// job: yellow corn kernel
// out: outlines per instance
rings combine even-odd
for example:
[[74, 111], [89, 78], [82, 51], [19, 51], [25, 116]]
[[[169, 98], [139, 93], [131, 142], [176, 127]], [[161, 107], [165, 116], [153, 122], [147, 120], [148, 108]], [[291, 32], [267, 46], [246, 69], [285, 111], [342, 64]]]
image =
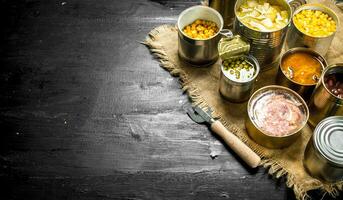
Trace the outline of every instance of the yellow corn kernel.
[[183, 32], [189, 37], [196, 39], [206, 39], [211, 37], [216, 34], [219, 30], [217, 26], [214, 22], [209, 21], [200, 19], [197, 19], [192, 23], [188, 25], [183, 28]]
[[316, 37], [325, 37], [330, 35], [334, 32], [336, 31], [336, 23], [328, 14], [318, 10], [302, 10], [293, 17], [293, 22], [298, 29], [304, 33], [311, 36]]

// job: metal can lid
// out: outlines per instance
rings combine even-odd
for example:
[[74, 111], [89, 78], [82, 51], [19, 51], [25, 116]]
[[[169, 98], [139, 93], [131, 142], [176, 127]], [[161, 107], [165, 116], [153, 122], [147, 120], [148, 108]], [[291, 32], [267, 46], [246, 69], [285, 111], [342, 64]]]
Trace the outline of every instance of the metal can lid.
[[331, 163], [339, 167], [343, 167], [343, 116], [332, 116], [327, 118], [326, 118], [319, 123], [316, 127], [314, 131], [314, 144], [316, 148], [324, 158], [328, 160]]
[[230, 58], [239, 56], [247, 54], [250, 50], [250, 44], [244, 40], [238, 35], [234, 35], [236, 36], [228, 37], [224, 37], [219, 41], [218, 45], [218, 49], [219, 55], [222, 60], [230, 59]]

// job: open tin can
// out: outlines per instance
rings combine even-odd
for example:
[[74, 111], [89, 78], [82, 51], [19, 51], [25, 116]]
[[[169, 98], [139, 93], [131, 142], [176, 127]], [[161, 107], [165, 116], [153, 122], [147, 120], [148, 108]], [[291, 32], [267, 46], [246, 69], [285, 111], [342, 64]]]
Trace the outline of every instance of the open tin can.
[[239, 80], [234, 80], [224, 68], [223, 63], [221, 66], [221, 71], [219, 87], [219, 91], [221, 95], [225, 99], [229, 101], [238, 103], [239, 102], [243, 102], [248, 100], [252, 93], [254, 86], [255, 81], [259, 73], [260, 69], [260, 67], [258, 61], [251, 55], [239, 55], [241, 56], [236, 56], [236, 59], [242, 58], [243, 59], [251, 65], [253, 69], [253, 74], [248, 80], [244, 80], [238, 81]]
[[245, 121], [245, 125], [249, 136], [257, 143], [265, 147], [275, 149], [285, 148], [295, 142], [301, 134], [303, 128], [306, 124], [309, 116], [308, 108], [304, 100], [295, 92], [285, 87], [274, 85], [270, 85], [259, 89], [250, 97], [247, 107], [248, 116]]
[[[319, 54], [311, 49], [303, 48], [297, 47], [299, 48], [293, 48], [284, 53], [281, 57], [278, 71], [276, 81], [277, 84], [287, 87], [298, 93], [305, 101], [309, 100], [317, 83], [320, 79], [321, 74], [324, 69], [327, 65], [326, 60]], [[305, 78], [298, 78], [300, 73], [304, 73], [303, 77], [304, 77], [306, 72], [304, 68], [304, 70], [296, 69], [294, 68], [305, 67], [309, 67], [309, 64], [313, 65], [310, 70], [312, 71], [315, 68], [319, 68], [313, 71], [312, 79], [305, 83]], [[294, 76], [295, 70], [297, 70], [298, 76]], [[290, 64], [290, 63], [296, 66], [285, 66]], [[298, 80], [304, 81], [301, 84]], [[298, 82], [294, 81], [297, 80]], [[289, 60], [292, 59], [292, 61]], [[310, 78], [306, 77], [308, 79]]]
[[238, 34], [242, 36], [250, 45], [250, 54], [254, 56], [258, 61], [261, 67], [261, 71], [263, 71], [277, 66], [283, 46], [285, 41], [286, 35], [291, 19], [292, 14], [292, 10], [289, 4], [284, 0], [280, 0], [270, 1], [276, 4], [283, 7], [288, 13], [288, 23], [282, 28], [278, 30], [274, 31], [258, 31], [250, 28], [239, 19], [237, 13], [239, 9], [246, 0], [237, 0], [235, 7], [235, 15], [236, 17], [234, 23], [233, 30], [234, 34]]
[[[223, 19], [219, 12], [209, 7], [205, 6], [197, 5], [199, 6], [193, 6], [185, 10], [179, 15], [177, 23], [178, 35], [178, 53], [180, 58], [184, 61], [193, 65], [198, 66], [206, 66], [212, 64], [217, 61], [218, 57], [218, 51], [217, 47], [218, 43], [222, 36], [223, 24], [224, 24]], [[209, 38], [205, 39], [196, 39], [188, 37], [183, 31], [183, 28], [198, 19], [202, 19], [214, 22], [218, 26], [219, 30], [216, 34]]]
[[317, 125], [315, 129], [312, 137], [307, 145], [304, 156], [303, 164], [307, 171], [313, 176], [328, 182], [334, 182], [343, 180], [343, 116], [333, 116], [324, 119]]
[[[333, 34], [323, 37], [315, 37], [304, 33], [298, 29], [292, 20], [290, 28], [287, 34], [285, 47], [288, 49], [296, 47], [304, 47], [309, 48], [317, 52], [323, 56], [326, 54], [329, 48], [334, 37], [336, 32], [332, 33]], [[339, 29], [340, 24], [338, 16], [336, 15], [334, 11], [327, 7], [321, 4], [317, 3], [314, 3], [310, 4], [306, 4], [299, 7], [298, 7], [293, 16], [304, 10], [317, 10], [323, 12], [327, 14], [335, 21], [336, 25], [336, 31]]]
[[[309, 105], [310, 115], [309, 122], [313, 127], [317, 124], [323, 119], [330, 116], [343, 116], [343, 98], [339, 97], [335, 94], [330, 89], [327, 84], [328, 78], [335, 75], [343, 79], [343, 62], [338, 64], [334, 64], [327, 67], [322, 73], [320, 81], [317, 85], [312, 95], [308, 105]], [[340, 80], [342, 84], [338, 85], [343, 87], [343, 80]], [[337, 82], [333, 84], [334, 86]]]

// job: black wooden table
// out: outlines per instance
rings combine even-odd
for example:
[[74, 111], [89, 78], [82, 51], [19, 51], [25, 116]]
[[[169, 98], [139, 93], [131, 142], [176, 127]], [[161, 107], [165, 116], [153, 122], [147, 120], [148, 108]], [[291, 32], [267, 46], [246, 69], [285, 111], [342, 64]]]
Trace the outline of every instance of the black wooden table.
[[[178, 79], [170, 76], [150, 54], [148, 49], [139, 43], [153, 27], [163, 24], [174, 24], [179, 13], [185, 8], [200, 3], [194, 0], [154, 1], [141, 0], [137, 1], [85, 0], [2, 0], [1, 9], [0, 85], [1, 94], [0, 101], [0, 163], [1, 199], [242, 199], [263, 199], [267, 200], [294, 199], [293, 191], [286, 188], [284, 180], [277, 180], [267, 174], [266, 169], [250, 170], [204, 126], [196, 124], [188, 118], [181, 106], [189, 99], [181, 92]], [[315, 191], [314, 198], [321, 198], [321, 194]], [[216, 158], [211, 158], [210, 153], [218, 154]], [[330, 199], [327, 194], [323, 199]]]

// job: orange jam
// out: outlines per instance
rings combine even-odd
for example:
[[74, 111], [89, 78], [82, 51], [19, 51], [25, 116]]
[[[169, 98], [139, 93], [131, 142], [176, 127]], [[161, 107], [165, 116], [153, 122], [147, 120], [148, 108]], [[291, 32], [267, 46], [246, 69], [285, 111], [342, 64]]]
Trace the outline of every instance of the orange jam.
[[320, 61], [313, 56], [307, 53], [302, 52], [298, 52], [286, 56], [286, 57], [282, 59], [281, 66], [281, 68], [284, 74], [290, 79], [299, 84], [304, 85], [312, 85], [316, 84], [319, 80], [322, 70], [322, 66]]

